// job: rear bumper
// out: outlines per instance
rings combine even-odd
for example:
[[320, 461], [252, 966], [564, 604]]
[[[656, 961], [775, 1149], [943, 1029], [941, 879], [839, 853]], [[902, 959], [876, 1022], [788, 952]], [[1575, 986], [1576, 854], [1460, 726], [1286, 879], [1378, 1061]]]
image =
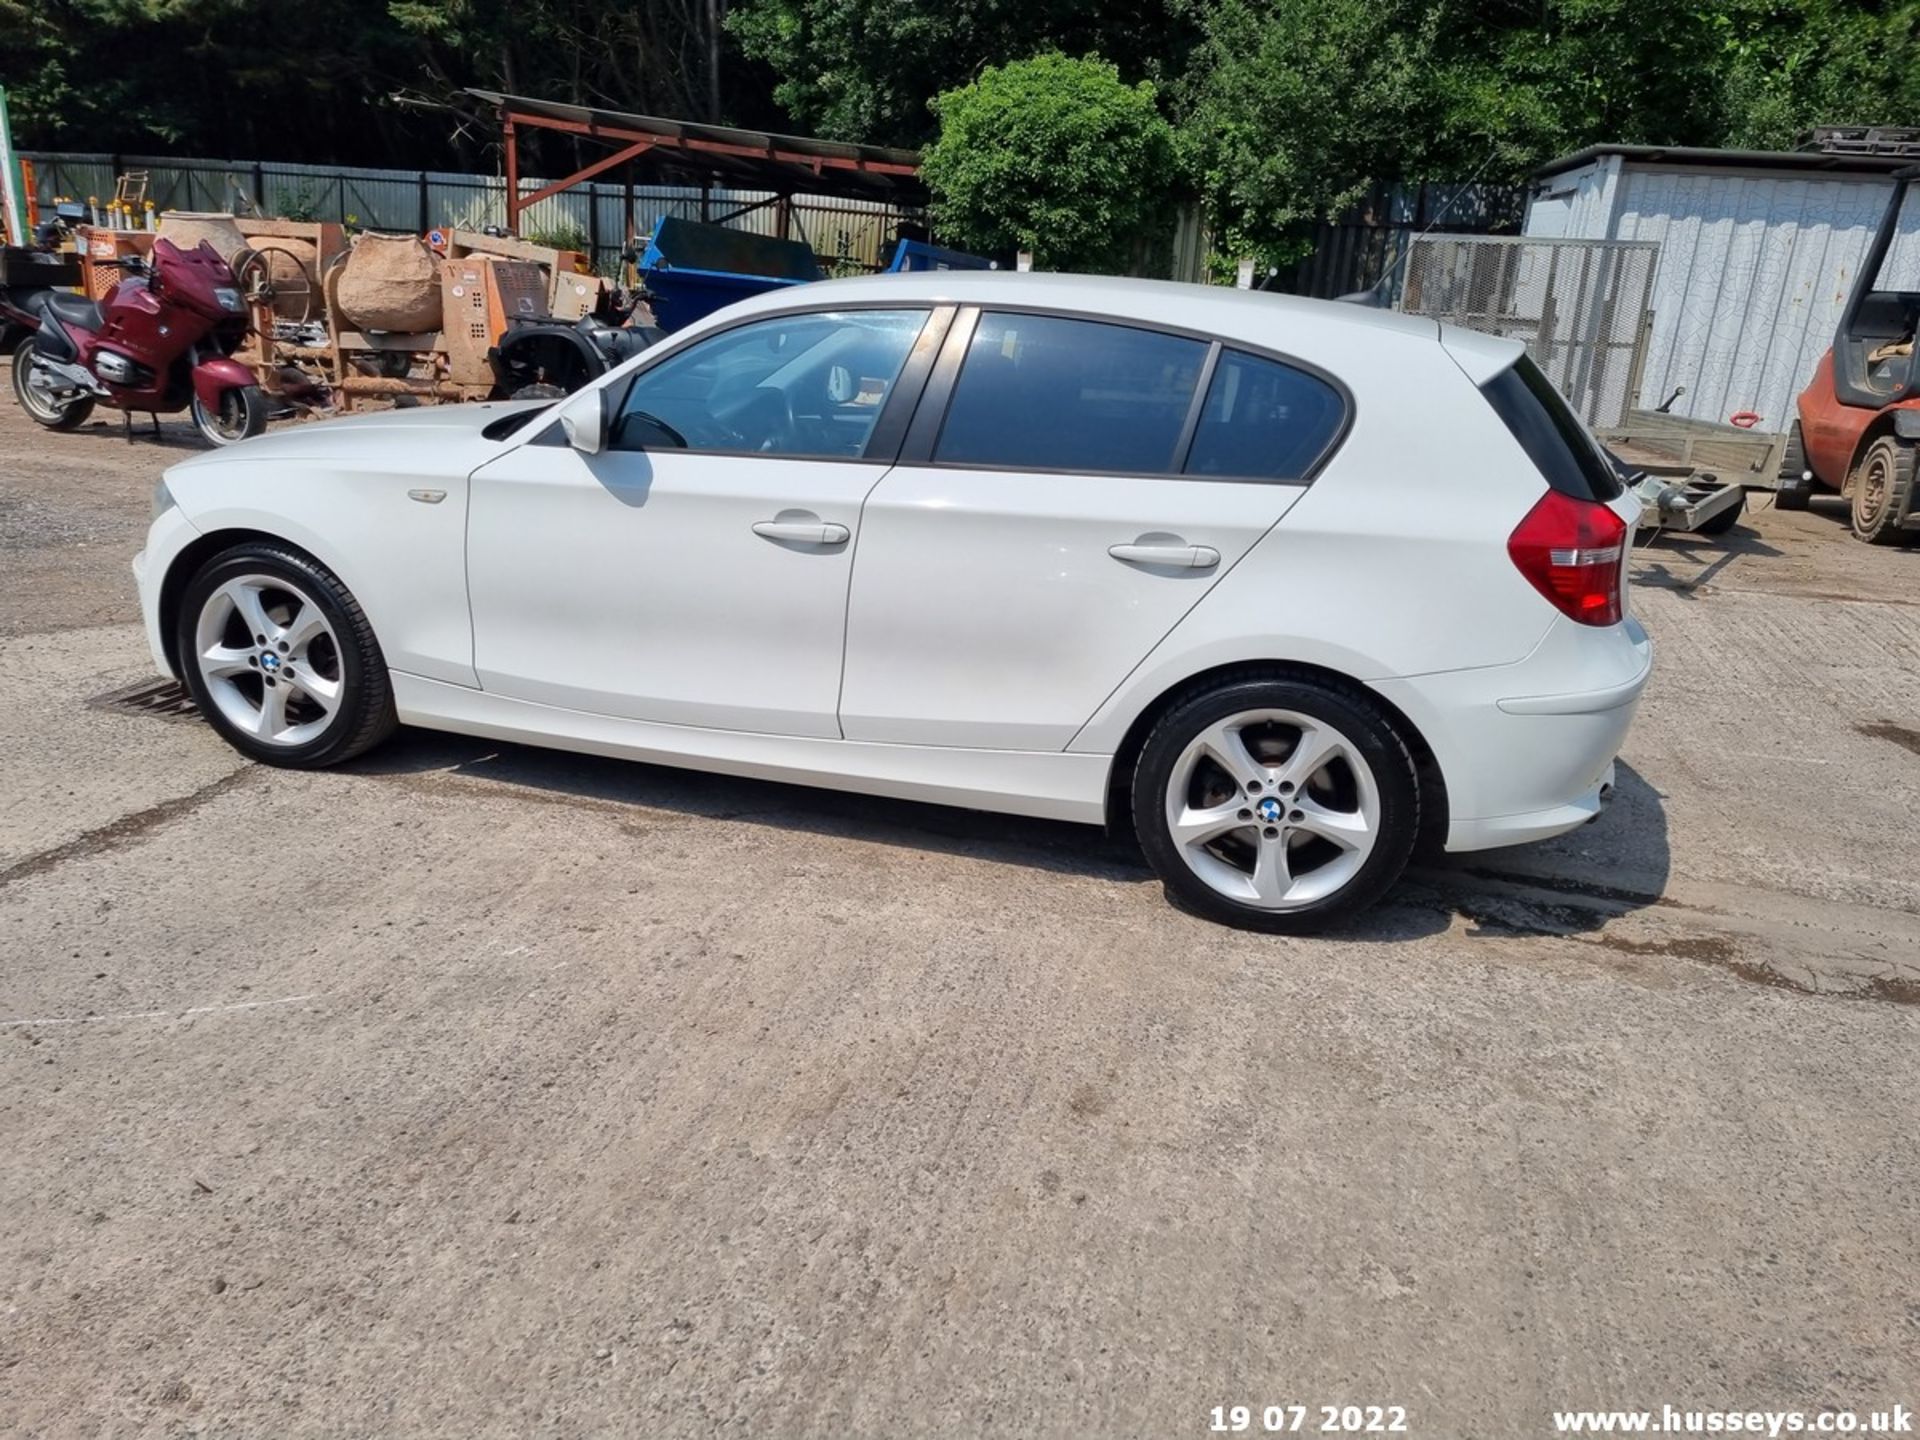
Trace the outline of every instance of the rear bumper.
[[1599, 814], [1613, 783], [1616, 760], [1651, 672], [1653, 646], [1637, 623], [1632, 620], [1601, 634], [1568, 624], [1555, 628], [1534, 655], [1516, 665], [1375, 683], [1375, 689], [1402, 709], [1431, 746], [1447, 787], [1450, 816], [1446, 847], [1450, 851], [1476, 850], [1543, 839], [1577, 828]]
[[1483, 819], [1455, 819], [1450, 822], [1445, 848], [1451, 852], [1473, 851], [1534, 842], [1569, 832], [1597, 818], [1609, 802], [1615, 781], [1616, 763], [1610, 760], [1595, 787], [1562, 805], [1543, 810]]

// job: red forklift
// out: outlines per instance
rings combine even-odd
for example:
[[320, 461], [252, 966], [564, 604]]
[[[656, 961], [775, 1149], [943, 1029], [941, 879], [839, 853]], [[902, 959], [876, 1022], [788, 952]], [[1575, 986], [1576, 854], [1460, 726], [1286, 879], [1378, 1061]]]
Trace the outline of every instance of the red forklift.
[[[1817, 484], [1851, 500], [1851, 527], [1855, 536], [1868, 543], [1887, 544], [1920, 537], [1920, 506], [1915, 500], [1916, 445], [1920, 443], [1920, 367], [1915, 364], [1916, 325], [1920, 325], [1920, 165], [1896, 171], [1894, 192], [1848, 298], [1833, 344], [1797, 401], [1798, 418], [1789, 432], [1775, 500], [1782, 510], [1804, 510]], [[1888, 267], [1897, 239], [1902, 253]]]

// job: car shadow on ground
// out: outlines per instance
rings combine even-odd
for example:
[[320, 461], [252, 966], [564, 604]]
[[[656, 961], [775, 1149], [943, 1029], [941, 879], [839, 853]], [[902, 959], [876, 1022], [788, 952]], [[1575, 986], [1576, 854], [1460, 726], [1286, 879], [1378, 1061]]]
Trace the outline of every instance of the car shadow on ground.
[[1742, 558], [1775, 558], [1785, 553], [1742, 524], [1733, 529], [1718, 537], [1705, 537], [1683, 532], [1664, 532], [1636, 541], [1636, 554], [1641, 562], [1634, 572], [1632, 584], [1665, 589], [1687, 597]]
[[1469, 934], [1574, 935], [1597, 931], [1614, 918], [1662, 903], [1672, 869], [1664, 797], [1633, 766], [1618, 761], [1612, 802], [1599, 818], [1568, 834], [1534, 844], [1418, 859], [1400, 888], [1400, 903], [1426, 902], [1469, 922]]
[[[1078, 824], [1006, 815], [646, 764], [407, 728], [379, 750], [346, 768], [356, 773], [394, 778], [444, 794], [458, 795], [480, 781], [524, 800], [614, 814], [655, 809], [698, 818], [774, 827], [839, 839], [919, 849], [1134, 886], [1158, 886], [1132, 836]], [[1670, 867], [1663, 799], [1637, 772], [1622, 763], [1617, 772], [1614, 802], [1601, 819], [1569, 836], [1540, 844], [1459, 856], [1418, 857], [1408, 875], [1374, 910], [1324, 933], [1325, 940], [1377, 942], [1439, 934], [1464, 916], [1473, 934], [1573, 934], [1597, 929], [1616, 916], [1658, 902]]]

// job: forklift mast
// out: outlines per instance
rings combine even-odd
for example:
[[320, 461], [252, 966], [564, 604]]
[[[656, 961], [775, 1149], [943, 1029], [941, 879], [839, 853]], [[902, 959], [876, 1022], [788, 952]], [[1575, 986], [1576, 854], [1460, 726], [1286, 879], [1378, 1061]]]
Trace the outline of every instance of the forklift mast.
[[[1910, 194], [1920, 182], [1920, 166], [1911, 166], [1893, 173], [1894, 191], [1848, 297], [1833, 345], [1833, 382], [1837, 400], [1843, 405], [1877, 410], [1920, 394], [1920, 371], [1914, 364], [1912, 344], [1920, 317], [1920, 289], [1875, 289], [1900, 230], [1900, 222]], [[1905, 346], [1905, 354], [1887, 353]]]

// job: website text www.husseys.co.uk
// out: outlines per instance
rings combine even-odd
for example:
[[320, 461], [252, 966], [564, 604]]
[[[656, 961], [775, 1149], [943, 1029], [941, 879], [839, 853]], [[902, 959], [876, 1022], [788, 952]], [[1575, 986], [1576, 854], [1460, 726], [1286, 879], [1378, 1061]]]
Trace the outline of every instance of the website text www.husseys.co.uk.
[[1759, 1410], [1682, 1410], [1665, 1404], [1657, 1411], [1555, 1411], [1554, 1434], [1628, 1434], [1803, 1435], [1914, 1435], [1914, 1412], [1900, 1403], [1886, 1410], [1763, 1411]]

